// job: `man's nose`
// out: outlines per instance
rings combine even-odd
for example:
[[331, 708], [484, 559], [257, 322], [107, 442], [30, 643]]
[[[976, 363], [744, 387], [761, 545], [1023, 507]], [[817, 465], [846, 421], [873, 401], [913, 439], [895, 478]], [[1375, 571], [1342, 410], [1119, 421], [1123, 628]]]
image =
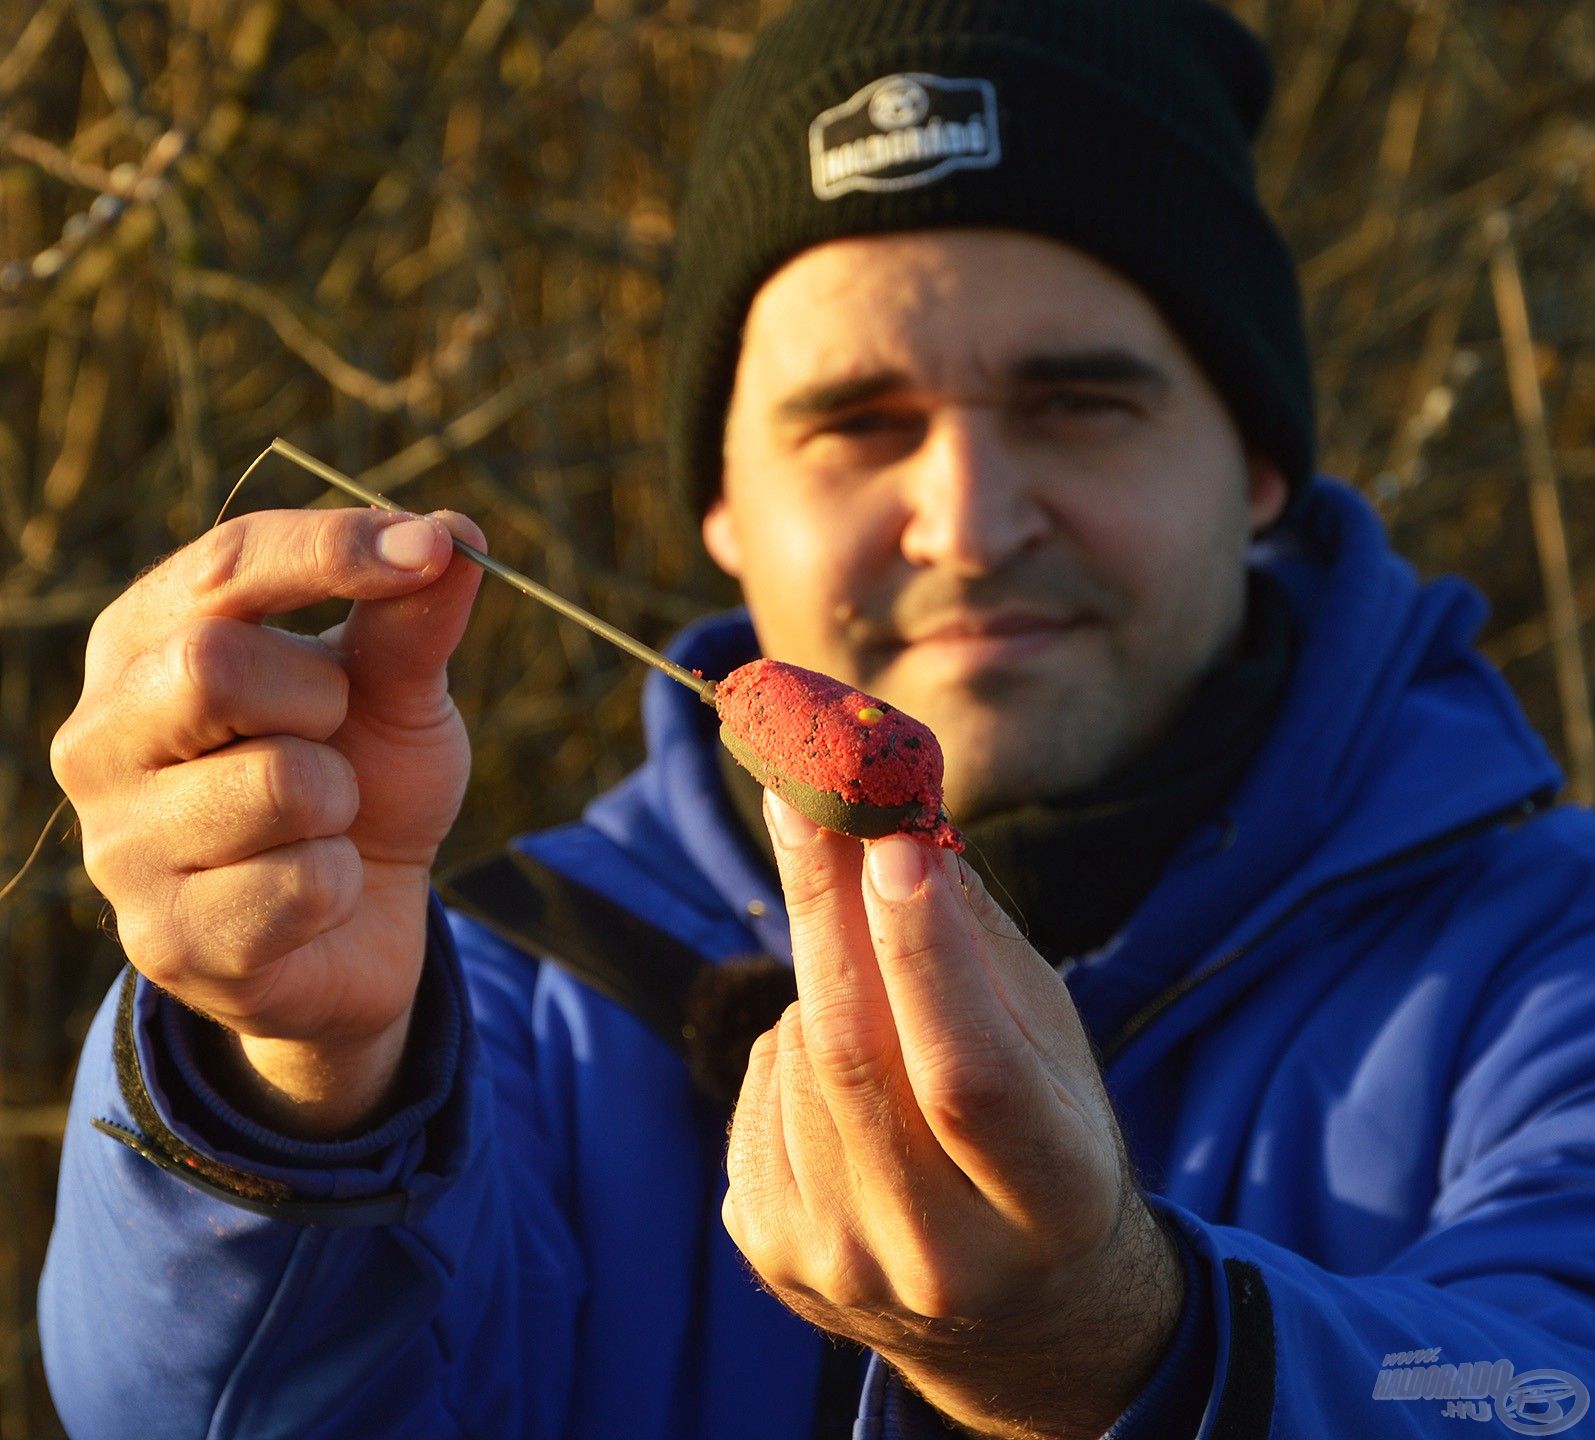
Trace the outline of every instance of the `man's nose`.
[[903, 466], [908, 516], [900, 541], [903, 556], [916, 565], [944, 567], [967, 577], [994, 572], [1045, 536], [1051, 522], [1036, 497], [1033, 480], [1013, 441], [1003, 434], [996, 417], [983, 407], [967, 406], [941, 412], [932, 423], [919, 450]]

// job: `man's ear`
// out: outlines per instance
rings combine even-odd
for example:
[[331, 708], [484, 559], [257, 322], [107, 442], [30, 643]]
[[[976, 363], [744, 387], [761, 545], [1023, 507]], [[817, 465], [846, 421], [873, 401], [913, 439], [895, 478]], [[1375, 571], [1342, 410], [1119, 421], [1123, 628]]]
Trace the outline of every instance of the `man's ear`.
[[1249, 490], [1249, 506], [1252, 533], [1255, 537], [1277, 520], [1284, 510], [1289, 498], [1288, 486], [1279, 468], [1271, 459], [1254, 450], [1248, 456]]
[[740, 579], [743, 566], [742, 547], [731, 512], [723, 495], [717, 497], [702, 520], [701, 532], [706, 549], [719, 568], [734, 579]]

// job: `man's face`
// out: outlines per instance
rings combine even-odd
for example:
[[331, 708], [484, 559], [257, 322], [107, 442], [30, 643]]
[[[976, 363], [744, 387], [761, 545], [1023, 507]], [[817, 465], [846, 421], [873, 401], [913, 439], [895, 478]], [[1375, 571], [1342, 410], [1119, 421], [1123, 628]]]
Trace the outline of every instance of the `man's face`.
[[727, 420], [723, 493], [704, 521], [704, 540], [720, 567], [739, 579], [765, 655], [826, 673], [889, 701], [930, 725], [946, 753], [946, 808], [957, 822], [1092, 783], [1146, 747], [1172, 719], [1202, 673], [1233, 644], [1243, 616], [1247, 541], [1284, 507], [1286, 486], [1271, 463], [1249, 456], [1224, 404], [1147, 296], [1092, 257], [1041, 237], [992, 229], [849, 238], [805, 251], [768, 280], [751, 305]]

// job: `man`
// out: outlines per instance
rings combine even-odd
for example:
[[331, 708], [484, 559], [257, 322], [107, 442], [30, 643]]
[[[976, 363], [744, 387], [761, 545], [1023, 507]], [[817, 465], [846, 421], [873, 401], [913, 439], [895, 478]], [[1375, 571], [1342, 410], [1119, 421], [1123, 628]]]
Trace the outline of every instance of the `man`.
[[[1412, 1435], [1465, 1416], [1536, 1434], [1578, 1426], [1595, 1369], [1594, 829], [1582, 812], [1546, 809], [1559, 777], [1498, 678], [1469, 647], [1480, 606], [1460, 585], [1418, 586], [1353, 493], [1312, 474], [1310, 386], [1290, 261], [1255, 200], [1246, 145], [1267, 104], [1267, 64], [1251, 36], [1201, 0], [799, 4], [764, 34], [708, 123], [681, 223], [668, 417], [673, 468], [750, 612], [697, 625], [674, 653], [712, 676], [762, 652], [829, 673], [927, 720], [947, 752], [946, 807], [1017, 902], [1027, 939], [952, 856], [905, 835], [860, 844], [802, 819], [721, 760], [710, 710], [662, 679], [645, 695], [650, 761], [571, 828], [525, 839], [499, 874], [587, 917], [562, 937], [600, 991], [427, 900], [430, 863], [464, 786], [467, 747], [443, 677], [477, 583], [442, 532], [481, 538], [469, 522], [361, 513], [260, 515], [232, 522], [145, 577], [102, 617], [56, 761], [139, 978], [110, 999], [85, 1046], [40, 1314], [47, 1363], [68, 1427], [83, 1434], [731, 1436], [891, 1436]], [[738, 999], [736, 957], [761, 949], [791, 964], [797, 997], [751, 1046], [730, 1128], [662, 1034], [669, 978], [713, 961], [708, 993]], [[259, 617], [335, 594], [357, 602], [347, 622], [315, 643], [260, 628]]]

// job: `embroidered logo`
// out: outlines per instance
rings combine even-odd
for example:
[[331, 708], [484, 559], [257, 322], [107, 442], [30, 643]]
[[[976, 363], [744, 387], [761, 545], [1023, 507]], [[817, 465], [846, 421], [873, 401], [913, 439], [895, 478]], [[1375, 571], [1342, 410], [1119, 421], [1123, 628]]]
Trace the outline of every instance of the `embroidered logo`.
[[874, 80], [841, 104], [822, 112], [808, 127], [812, 188], [818, 199], [829, 200], [851, 191], [892, 191], [927, 185], [956, 170], [994, 167], [1001, 159], [995, 86], [983, 79], [950, 79], [924, 74], [896, 74]]

